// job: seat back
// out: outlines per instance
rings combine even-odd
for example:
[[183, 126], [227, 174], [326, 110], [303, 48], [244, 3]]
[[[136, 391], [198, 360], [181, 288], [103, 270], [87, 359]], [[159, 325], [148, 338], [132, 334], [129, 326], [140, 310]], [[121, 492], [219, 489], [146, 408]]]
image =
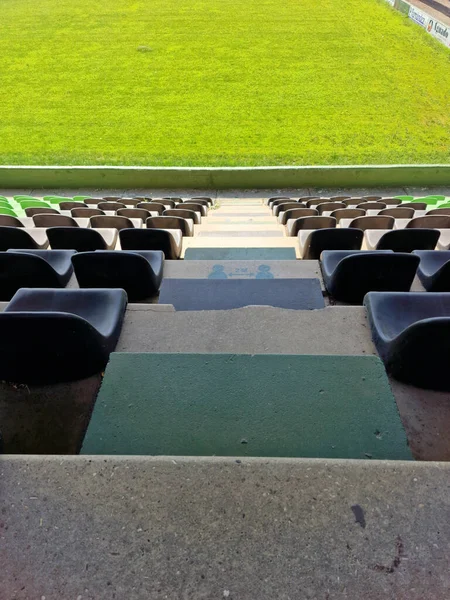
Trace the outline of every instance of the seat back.
[[365, 215], [365, 210], [360, 208], [343, 208], [341, 209], [333, 210], [330, 216], [335, 218], [338, 224], [341, 219], [353, 219], [357, 217]]
[[147, 218], [146, 223], [146, 227], [149, 229], [170, 229], [181, 230], [183, 236], [192, 236], [188, 223], [185, 219], [180, 217], [166, 216], [160, 216], [156, 217], [151, 217]]
[[387, 208], [386, 204], [382, 202], [370, 201], [366, 200], [366, 201], [355, 207], [358, 208], [362, 208], [367, 211], [368, 210], [381, 210]]
[[52, 227], [47, 230], [47, 236], [52, 249], [60, 249], [75, 250], [81, 252], [106, 249], [106, 244], [100, 233], [90, 228], [58, 227]]
[[180, 217], [186, 219], [190, 219], [196, 224], [200, 224], [201, 218], [197, 212], [187, 209], [168, 209], [164, 211], [163, 216], [167, 216]]
[[331, 201], [346, 201], [351, 198], [351, 196], [345, 195], [339, 195], [335, 196], [330, 196], [329, 199]]
[[342, 202], [335, 201], [332, 201], [328, 202], [324, 202], [320, 204], [317, 205], [317, 209], [320, 216], [321, 215], [326, 211], [332, 211], [340, 209], [345, 209], [346, 205]]
[[155, 202], [141, 202], [137, 204], [136, 208], [143, 209], [144, 209], [148, 211], [157, 212], [161, 216], [166, 209], [166, 206], [163, 204]]
[[293, 225], [291, 232], [291, 236], [296, 236], [299, 230], [306, 229], [312, 229], [310, 230], [329, 228], [336, 228], [336, 219], [332, 217], [318, 216], [307, 216], [296, 219]]
[[371, 201], [380, 201], [384, 202], [384, 198], [383, 200], [382, 196], [370, 195], [366, 195], [368, 196], [362, 196], [361, 198], [362, 200]]
[[0, 253], [0, 301], [9, 301], [18, 290], [22, 288], [57, 288], [61, 287], [56, 273], [52, 266], [43, 258], [32, 254], [10, 251]]
[[105, 201], [107, 202], [99, 202], [97, 207], [101, 210], [106, 211], [116, 211], [122, 208], [126, 208], [125, 204], [121, 202], [109, 201]]
[[363, 230], [353, 229], [346, 229], [330, 228], [328, 229], [319, 229], [311, 232], [308, 237], [304, 246], [302, 258], [306, 260], [319, 260], [322, 252], [329, 250], [360, 250], [364, 235]]
[[361, 229], [364, 231], [368, 229], [392, 229], [396, 220], [392, 217], [388, 216], [362, 216], [356, 218], [352, 220], [348, 227], [351, 227]]
[[301, 208], [301, 207], [300, 203], [291, 201], [289, 202], [281, 203], [274, 206], [272, 206], [272, 211], [274, 216], [278, 216], [281, 212], [294, 208]]
[[415, 210], [427, 210], [428, 206], [426, 203], [414, 202], [404, 202], [399, 205], [403, 208], [407, 207], [408, 208], [412, 208]]
[[117, 216], [123, 216], [129, 218], [137, 218], [142, 219], [144, 223], [150, 216], [150, 211], [142, 208], [122, 208], [117, 211]]
[[292, 219], [296, 219], [301, 217], [312, 216], [318, 216], [318, 211], [314, 208], [296, 208], [292, 209], [286, 210], [283, 214], [281, 218], [281, 224], [286, 224], [288, 220]]
[[402, 219], [413, 218], [415, 213], [414, 209], [406, 207], [401, 207], [397, 206], [399, 207], [387, 208], [384, 209], [379, 212], [379, 216], [389, 216]]
[[124, 229], [119, 232], [120, 243], [123, 250], [159, 250], [163, 252], [166, 260], [179, 258], [176, 245], [170, 232], [160, 229]]
[[16, 225], [12, 226], [0, 226], [0, 251], [3, 252], [12, 249], [37, 249], [38, 245], [30, 235], [19, 226]]
[[446, 215], [450, 216], [450, 208], [447, 208], [442, 207], [434, 209], [433, 209], [427, 212], [428, 213], [424, 216], [441, 215]]
[[306, 206], [309, 208], [314, 207], [325, 202], [331, 201], [331, 199], [329, 198], [313, 197], [306, 201]]
[[7, 215], [1, 215], [0, 213], [0, 227], [15, 227], [20, 228], [25, 227], [18, 217]]
[[80, 201], [76, 202], [72, 201], [66, 202], [68, 201], [64, 202], [60, 202], [59, 205], [60, 210], [70, 210], [78, 208], [86, 207], [89, 206], [85, 203]]
[[41, 207], [41, 208], [34, 207], [30, 207], [25, 209], [25, 213], [27, 217], [32, 217], [36, 215], [43, 214], [54, 214], [59, 215], [60, 213], [57, 209]]
[[358, 197], [358, 198], [349, 197], [342, 201], [349, 207], [358, 207], [362, 204], [366, 203], [368, 201], [366, 200]]
[[33, 221], [36, 227], [43, 227], [47, 228], [54, 227], [79, 227], [77, 222], [71, 217], [63, 215], [47, 214], [40, 214], [33, 217]]
[[158, 291], [158, 284], [154, 273], [149, 262], [139, 253], [123, 251], [84, 252], [73, 255], [72, 262], [80, 288], [105, 289], [103, 288], [124, 289], [127, 294], [129, 302], [139, 302], [155, 295]]
[[412, 219], [407, 223], [406, 228], [427, 228], [446, 229], [450, 228], [450, 216], [446, 215], [425, 215], [427, 216], [417, 217]]
[[207, 207], [202, 204], [191, 202], [184, 202], [186, 203], [181, 203], [176, 205], [177, 208], [180, 208], [193, 210], [201, 213], [202, 216], [206, 216], [208, 211]]
[[384, 197], [383, 199], [382, 197], [382, 202], [383, 202], [388, 206], [398, 206], [402, 203], [401, 199], [397, 198], [388, 197]]
[[129, 218], [122, 216], [118, 216], [115, 215], [111, 216], [94, 216], [90, 218], [90, 223], [92, 228], [107, 228], [120, 230], [134, 228], [133, 222]]
[[77, 208], [71, 209], [71, 213], [72, 217], [85, 218], [89, 218], [93, 216], [97, 216], [106, 214], [101, 210], [97, 208], [81, 207], [82, 208]]
[[392, 250], [395, 252], [411, 252], [415, 250], [433, 250], [436, 246], [441, 233], [437, 230], [433, 229], [399, 229], [386, 232], [380, 239], [377, 245], [377, 250]]

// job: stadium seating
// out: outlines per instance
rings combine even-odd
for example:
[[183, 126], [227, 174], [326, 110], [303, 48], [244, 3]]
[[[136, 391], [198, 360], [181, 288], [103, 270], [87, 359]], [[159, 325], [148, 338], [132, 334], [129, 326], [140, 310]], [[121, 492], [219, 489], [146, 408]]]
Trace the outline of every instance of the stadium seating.
[[321, 267], [325, 285], [328, 292], [337, 300], [348, 303], [361, 304], [366, 294], [371, 291], [409, 291], [415, 276], [420, 260], [417, 256], [407, 253], [394, 253], [390, 251], [377, 251], [373, 252], [361, 251], [324, 251], [321, 256]]
[[38, 290], [20, 289], [0, 315], [0, 380], [30, 384], [45, 384], [82, 379], [101, 372], [105, 368], [110, 354], [116, 346], [121, 330], [127, 303], [126, 293], [122, 290], [64, 290], [46, 289]]
[[374, 230], [365, 232], [365, 242], [368, 250], [391, 250], [395, 252], [411, 252], [414, 250], [432, 250], [435, 248], [440, 236], [440, 231], [432, 229], [401, 229], [397, 230], [384, 231]]
[[328, 250], [360, 250], [364, 235], [363, 231], [358, 229], [345, 229], [327, 228], [325, 229], [318, 229], [310, 232], [306, 239], [302, 235], [302, 231], [298, 235], [299, 239], [300, 253], [301, 257], [306, 260], [319, 260], [323, 251]]
[[163, 252], [166, 260], [180, 259], [182, 248], [182, 237], [176, 238], [170, 231], [162, 229], [121, 229], [119, 233], [120, 244], [123, 250], [159, 250]]
[[[20, 225], [4, 226], [0, 219], [0, 251], [2, 252], [11, 249], [39, 249], [43, 245], [38, 244], [28, 232]], [[48, 242], [43, 244], [45, 248], [48, 244]]]
[[65, 287], [68, 282], [73, 271], [71, 260], [74, 250], [46, 250], [28, 249], [24, 250], [16, 249], [10, 249], [6, 252], [0, 252], [0, 301], [10, 300], [16, 292], [22, 288], [58, 288]]
[[119, 252], [111, 251], [80, 252], [72, 256], [72, 262], [80, 288], [120, 288], [126, 290], [129, 302], [139, 302], [155, 296], [158, 292], [160, 287], [163, 273], [164, 256], [162, 251], [147, 251], [133, 252], [123, 251]]
[[299, 218], [293, 219], [291, 224], [288, 220], [287, 226], [290, 236], [297, 236], [300, 230], [310, 230], [326, 228], [331, 228], [336, 227], [336, 221], [333, 217], [317, 216], [304, 216]]
[[85, 252], [99, 250], [115, 249], [118, 237], [118, 233], [117, 229], [111, 229], [101, 233], [95, 229], [87, 228], [63, 227], [52, 227], [46, 230], [51, 249], [72, 249], [78, 252]]
[[450, 293], [378, 293], [372, 292], [366, 295], [364, 303], [367, 309], [374, 342], [378, 352], [385, 365], [388, 372], [401, 381], [424, 388], [450, 391], [450, 380], [448, 376], [448, 358], [450, 350]]
[[412, 253], [416, 255], [420, 258], [420, 264], [418, 270], [418, 276], [425, 289], [430, 292], [450, 292], [450, 251], [416, 250]]

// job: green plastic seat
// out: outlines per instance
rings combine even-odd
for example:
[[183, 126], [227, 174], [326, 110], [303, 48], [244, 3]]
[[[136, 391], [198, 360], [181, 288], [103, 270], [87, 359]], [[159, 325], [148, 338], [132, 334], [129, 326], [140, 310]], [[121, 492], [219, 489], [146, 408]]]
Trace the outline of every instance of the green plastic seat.
[[24, 210], [27, 208], [37, 207], [44, 208], [51, 208], [49, 204], [46, 202], [41, 201], [37, 200], [24, 200], [26, 201], [21, 201], [20, 204], [21, 208]]
[[52, 204], [59, 204], [60, 202], [71, 201], [73, 200], [72, 197], [68, 197], [58, 196], [50, 195], [52, 196], [44, 196], [43, 199], [44, 201], [49, 202]]
[[15, 217], [19, 216], [11, 209], [6, 207], [0, 207], [0, 215], [7, 215]]
[[9, 202], [7, 198], [4, 196], [0, 195], [0, 201], [4, 201]]
[[400, 195], [398, 196], [394, 196], [394, 198], [399, 199], [406, 202], [409, 202], [414, 200], [414, 197], [412, 196], [404, 195]]
[[83, 202], [88, 199], [89, 199], [93, 198], [90, 196], [78, 195], [73, 197], [73, 201], [78, 202], [76, 201]]
[[6, 200], [4, 200], [0, 199], [0, 206], [11, 207], [10, 203]]
[[450, 203], [448, 202], [449, 203], [445, 203], [439, 204], [439, 207], [437, 208], [450, 208]]
[[37, 201], [40, 199], [29, 195], [18, 195], [13, 197], [16, 202], [20, 202], [26, 200], [32, 200]]

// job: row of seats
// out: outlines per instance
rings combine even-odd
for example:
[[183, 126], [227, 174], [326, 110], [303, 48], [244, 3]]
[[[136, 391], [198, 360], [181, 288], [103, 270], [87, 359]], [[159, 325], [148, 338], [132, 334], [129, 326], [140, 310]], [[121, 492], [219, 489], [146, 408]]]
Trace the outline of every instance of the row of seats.
[[[126, 293], [120, 289], [67, 290], [47, 289], [35, 290], [20, 289], [0, 315], [0, 380], [32, 384], [45, 384], [82, 379], [103, 371], [111, 353], [116, 347], [121, 331], [127, 304]], [[431, 294], [392, 292], [369, 292], [364, 300], [375, 345], [388, 371], [399, 380], [418, 386], [449, 391], [450, 383], [446, 369], [450, 346], [450, 293]]]
[[[137, 302], [156, 296], [160, 289], [163, 277], [164, 255], [161, 251], [112, 251], [76, 252], [72, 250], [39, 250], [19, 249], [0, 253], [0, 301], [8, 300], [21, 288], [61, 288], [66, 286], [74, 271], [80, 288], [123, 288], [127, 293], [130, 301]], [[361, 304], [365, 295], [368, 291], [409, 291], [417, 273], [425, 289], [430, 292], [450, 291], [450, 252], [426, 251], [415, 251], [411, 253], [395, 253], [389, 250], [374, 251], [346, 250], [323, 251], [320, 258], [324, 284], [329, 294], [337, 300], [354, 304]], [[221, 285], [209, 279], [208, 286]]]
[[317, 208], [289, 208], [283, 211], [278, 214], [278, 223], [285, 225], [291, 219], [299, 218], [305, 216], [329, 216], [334, 218], [339, 222], [344, 219], [352, 219], [365, 216], [389, 216], [402, 219], [410, 219], [421, 216], [440, 215], [450, 215], [450, 208], [437, 208], [426, 211], [422, 210], [418, 210], [408, 207], [396, 207], [381, 209], [343, 208], [339, 208], [331, 210], [329, 205], [320, 210]]

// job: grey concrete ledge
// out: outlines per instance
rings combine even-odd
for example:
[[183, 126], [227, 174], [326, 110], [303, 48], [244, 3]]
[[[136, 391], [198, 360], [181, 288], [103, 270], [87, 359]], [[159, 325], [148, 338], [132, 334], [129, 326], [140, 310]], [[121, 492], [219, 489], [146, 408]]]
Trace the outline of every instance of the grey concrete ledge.
[[159, 167], [111, 166], [0, 166], [0, 188], [10, 189], [17, 188], [54, 188], [67, 189], [81, 187], [89, 187], [105, 189], [128, 188], [167, 188], [174, 189], [187, 188], [210, 189], [251, 188], [262, 189], [296, 187], [343, 187], [352, 188], [374, 186], [378, 187], [399, 186], [427, 186], [450, 185], [450, 164], [443, 165], [371, 165], [349, 166], [283, 166], [253, 167]]
[[450, 549], [450, 530], [448, 525], [450, 464], [282, 459], [209, 458], [13, 457], [5, 456], [0, 459], [1, 495], [2, 598], [64, 598], [105, 600], [111, 598], [189, 600], [205, 599], [252, 600], [391, 598], [414, 600], [449, 598], [450, 588], [448, 561]]

